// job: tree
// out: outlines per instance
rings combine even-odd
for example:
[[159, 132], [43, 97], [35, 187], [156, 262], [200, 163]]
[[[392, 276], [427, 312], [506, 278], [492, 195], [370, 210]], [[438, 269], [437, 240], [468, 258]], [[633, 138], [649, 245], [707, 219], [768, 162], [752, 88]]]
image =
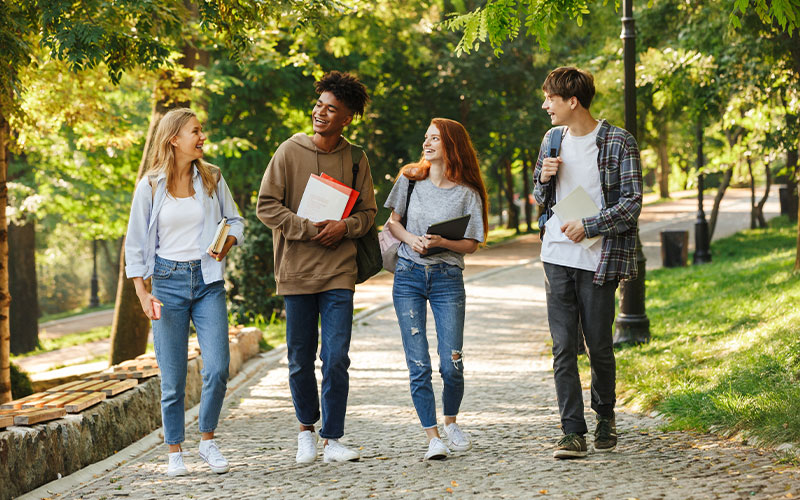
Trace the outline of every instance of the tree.
[[[68, 61], [72, 72], [104, 65], [112, 82], [118, 82], [123, 72], [134, 67], [156, 69], [165, 64], [174, 48], [174, 34], [180, 32], [184, 19], [189, 18], [187, 6], [192, 5], [178, 0], [114, 2], [91, 0], [79, 3], [63, 2], [36, 2], [32, 0], [10, 0], [0, 4], [0, 44], [3, 48], [4, 62], [0, 67], [0, 402], [10, 400], [9, 341], [8, 309], [9, 305], [7, 260], [8, 256], [6, 208], [7, 204], [7, 154], [9, 147], [19, 147], [13, 143], [10, 119], [26, 119], [19, 105], [20, 89], [19, 71], [30, 63], [33, 47], [41, 45], [47, 48], [55, 59]], [[338, 3], [332, 0], [299, 5], [289, 0], [270, 2], [238, 2], [235, 8], [226, 3], [213, 0], [199, 3], [200, 26], [235, 53], [246, 50], [253, 30], [263, 26], [263, 20], [278, 17], [283, 13], [294, 13], [292, 18], [302, 24]]]

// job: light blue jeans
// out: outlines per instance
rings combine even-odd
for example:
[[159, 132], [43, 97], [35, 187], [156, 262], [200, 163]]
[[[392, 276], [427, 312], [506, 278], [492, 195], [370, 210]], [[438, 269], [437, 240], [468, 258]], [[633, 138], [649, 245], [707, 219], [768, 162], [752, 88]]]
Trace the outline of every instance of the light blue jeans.
[[230, 357], [224, 280], [205, 285], [202, 276], [200, 260], [185, 262], [172, 261], [156, 256], [152, 290], [153, 295], [162, 302], [161, 319], [152, 322], [156, 357], [161, 373], [161, 404], [165, 443], [174, 445], [184, 442], [184, 414], [188, 340], [190, 318], [195, 327], [203, 360], [202, 378], [203, 382], [198, 423], [200, 432], [211, 432], [216, 429], [226, 390]]
[[458, 414], [464, 391], [463, 338], [465, 311], [465, 294], [462, 271], [459, 267], [442, 263], [424, 266], [399, 257], [395, 273], [393, 292], [393, 301], [399, 323], [409, 374], [412, 400], [423, 428], [436, 427], [436, 405], [431, 378], [432, 370], [426, 328], [427, 302], [431, 305], [436, 327], [439, 359], [439, 371], [443, 381], [442, 399], [445, 417], [454, 417]]

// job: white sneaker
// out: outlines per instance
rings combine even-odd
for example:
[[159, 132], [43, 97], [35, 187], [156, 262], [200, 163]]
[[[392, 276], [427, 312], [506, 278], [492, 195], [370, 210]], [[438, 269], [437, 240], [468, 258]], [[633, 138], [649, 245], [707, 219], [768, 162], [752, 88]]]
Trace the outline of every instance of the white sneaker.
[[188, 471], [184, 463], [183, 458], [183, 451], [175, 452], [167, 454], [169, 459], [168, 466], [167, 475], [171, 477], [188, 475]]
[[447, 447], [439, 437], [435, 437], [430, 440], [428, 449], [424, 457], [425, 460], [441, 460], [446, 459], [450, 452]]
[[230, 469], [229, 463], [221, 453], [214, 440], [210, 439], [211, 440], [201, 440], [199, 447], [199, 455], [209, 466], [212, 471], [218, 474], [227, 473]]
[[327, 444], [324, 448], [324, 462], [327, 463], [335, 462], [356, 461], [360, 460], [360, 455], [358, 451], [353, 450], [346, 447], [334, 439], [329, 439]]
[[453, 423], [445, 426], [444, 429], [447, 445], [451, 451], [461, 452], [466, 451], [471, 449], [472, 445], [469, 435], [461, 430], [457, 423]]
[[308, 430], [298, 433], [298, 445], [296, 457], [296, 463], [312, 463], [317, 458], [317, 444], [318, 438], [316, 433]]

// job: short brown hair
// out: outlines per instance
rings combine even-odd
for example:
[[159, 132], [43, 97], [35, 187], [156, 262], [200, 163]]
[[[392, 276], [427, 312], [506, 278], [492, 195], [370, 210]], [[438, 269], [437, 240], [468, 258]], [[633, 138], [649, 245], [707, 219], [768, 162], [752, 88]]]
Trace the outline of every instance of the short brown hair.
[[595, 94], [594, 78], [590, 72], [573, 67], [560, 67], [550, 72], [543, 84], [542, 89], [550, 96], [556, 95], [564, 99], [568, 99], [575, 96], [584, 108], [589, 109], [592, 100]]

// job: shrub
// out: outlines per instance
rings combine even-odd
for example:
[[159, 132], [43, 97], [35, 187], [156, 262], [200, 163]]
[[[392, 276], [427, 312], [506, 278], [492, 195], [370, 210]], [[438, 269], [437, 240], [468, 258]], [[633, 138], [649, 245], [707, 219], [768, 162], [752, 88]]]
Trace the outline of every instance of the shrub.
[[283, 306], [282, 298], [275, 295], [276, 286], [274, 274], [272, 232], [257, 217], [253, 206], [245, 217], [245, 231], [244, 244], [233, 248], [230, 254], [230, 267], [227, 274], [229, 288], [228, 292], [229, 310], [234, 324], [245, 324], [254, 322], [258, 316], [269, 318], [276, 311], [280, 311]]
[[15, 364], [11, 363], [10, 366], [11, 390], [13, 399], [18, 399], [33, 394], [32, 384], [27, 374], [19, 369]]

